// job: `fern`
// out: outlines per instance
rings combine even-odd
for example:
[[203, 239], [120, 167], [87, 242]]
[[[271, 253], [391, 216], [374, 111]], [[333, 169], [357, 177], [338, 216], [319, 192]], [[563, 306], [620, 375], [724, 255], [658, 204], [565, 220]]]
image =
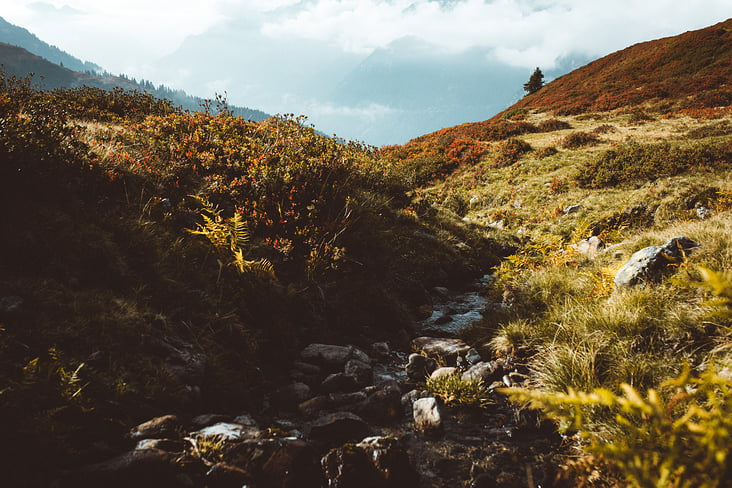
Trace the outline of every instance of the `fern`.
[[[680, 376], [663, 384], [661, 388], [672, 391], [667, 400], [656, 390], [650, 388], [644, 396], [629, 384], [622, 384], [620, 396], [604, 388], [595, 389], [591, 393], [579, 392], [570, 389], [568, 393], [550, 393], [524, 389], [502, 389], [513, 401], [529, 402], [533, 408], [540, 408], [551, 417], [559, 421], [562, 430], [576, 430], [589, 442], [587, 449], [616, 465], [634, 487], [643, 488], [689, 487], [712, 488], [721, 486], [729, 474], [727, 460], [732, 441], [732, 382], [718, 375], [711, 367], [698, 378], [692, 378], [688, 364]], [[614, 415], [616, 435], [604, 434], [588, 421], [585, 412], [604, 408]]]
[[203, 208], [200, 214], [204, 224], [198, 224], [196, 229], [187, 229], [188, 233], [205, 236], [218, 252], [220, 257], [219, 262], [219, 279], [224, 265], [224, 260], [229, 260], [229, 265], [233, 265], [240, 274], [251, 274], [261, 277], [275, 278], [274, 269], [271, 263], [267, 259], [253, 260], [245, 259], [243, 248], [249, 241], [249, 233], [245, 222], [240, 214], [236, 213], [230, 218], [222, 217], [220, 209], [212, 204], [204, 197], [190, 195], [200, 203]]

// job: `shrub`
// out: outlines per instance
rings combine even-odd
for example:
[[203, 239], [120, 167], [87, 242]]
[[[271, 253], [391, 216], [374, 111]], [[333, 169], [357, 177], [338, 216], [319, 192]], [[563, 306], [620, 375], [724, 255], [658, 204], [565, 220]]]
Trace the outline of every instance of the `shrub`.
[[426, 390], [438, 397], [447, 405], [484, 406], [493, 402], [490, 398], [488, 390], [482, 379], [478, 378], [465, 379], [459, 374], [445, 375], [434, 378], [428, 377], [426, 380]]
[[537, 158], [542, 159], [546, 158], [558, 153], [558, 150], [553, 146], [549, 146], [537, 150], [535, 154]]
[[571, 129], [572, 127], [568, 122], [557, 119], [548, 119], [540, 122], [537, 126], [538, 132], [551, 132], [560, 130]]
[[532, 150], [531, 146], [526, 141], [519, 139], [512, 139], [505, 140], [499, 147], [499, 151], [491, 166], [496, 168], [500, 168], [512, 165], [519, 160], [522, 155]]
[[560, 145], [566, 149], [575, 149], [590, 145], [594, 145], [600, 142], [599, 138], [594, 134], [581, 131], [577, 131], [568, 135], [562, 139]]
[[449, 144], [446, 151], [447, 157], [452, 161], [458, 164], [463, 164], [472, 165], [477, 164], [487, 151], [485, 144], [479, 142], [471, 139], [464, 139], [456, 139]]

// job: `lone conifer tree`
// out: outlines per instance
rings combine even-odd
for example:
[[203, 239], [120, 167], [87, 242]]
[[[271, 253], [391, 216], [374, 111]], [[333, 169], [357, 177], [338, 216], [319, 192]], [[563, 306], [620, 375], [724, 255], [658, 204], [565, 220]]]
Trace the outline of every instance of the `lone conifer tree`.
[[543, 87], [544, 83], [543, 80], [544, 76], [539, 67], [538, 66], [530, 77], [528, 82], [523, 85], [524, 89], [527, 93], [529, 95], [534, 93]]

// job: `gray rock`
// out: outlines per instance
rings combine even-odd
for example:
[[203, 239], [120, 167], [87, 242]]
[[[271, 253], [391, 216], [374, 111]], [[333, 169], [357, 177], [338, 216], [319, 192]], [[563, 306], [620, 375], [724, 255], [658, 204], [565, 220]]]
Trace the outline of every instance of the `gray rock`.
[[366, 363], [371, 363], [371, 358], [362, 351], [352, 346], [345, 346], [321, 344], [314, 343], [309, 345], [301, 351], [300, 356], [306, 362], [314, 364], [328, 368], [332, 370], [341, 370], [349, 359], [357, 359]]
[[456, 367], [440, 367], [431, 373], [430, 378], [433, 380], [445, 376], [451, 376], [457, 374], [458, 370]]
[[353, 410], [360, 416], [371, 423], [378, 425], [386, 425], [397, 421], [402, 417], [401, 394], [398, 383], [394, 382], [384, 384], [379, 388], [368, 394], [367, 398], [355, 405]]
[[[219, 414], [203, 414], [195, 417], [190, 421], [190, 427], [194, 429], [199, 429], [218, 423], [223, 422], [227, 422], [231, 420], [230, 416]], [[234, 423], [242, 423], [235, 420]]]
[[306, 375], [318, 375], [322, 373], [322, 369], [319, 366], [305, 362], [299, 361], [295, 361], [293, 364], [293, 368], [301, 372]]
[[322, 458], [321, 463], [326, 480], [326, 486], [333, 488], [386, 488], [384, 477], [374, 465], [368, 454], [363, 450], [353, 445], [349, 444], [331, 450]]
[[408, 408], [411, 412], [413, 408], [413, 403], [417, 400], [421, 398], [425, 398], [433, 396], [429, 392], [425, 390], [413, 389], [406, 393], [401, 396], [401, 402], [402, 406]]
[[701, 245], [685, 237], [675, 237], [661, 246], [649, 246], [634, 253], [626, 264], [617, 271], [614, 281], [617, 288], [629, 287], [659, 281], [670, 271], [670, 265], [682, 262], [685, 253]]
[[274, 394], [274, 401], [277, 406], [284, 409], [292, 409], [304, 401], [312, 397], [312, 393], [311, 389], [307, 384], [296, 382], [278, 389]]
[[7, 296], [3, 297], [0, 297], [0, 312], [4, 312], [8, 313], [17, 311], [21, 307], [23, 303], [23, 299], [18, 296]]
[[329, 375], [324, 379], [319, 388], [322, 393], [329, 393], [351, 391], [357, 388], [357, 384], [353, 377], [342, 372], [334, 373]]
[[419, 337], [412, 340], [412, 346], [414, 350], [427, 356], [438, 360], [442, 360], [448, 363], [454, 363], [458, 355], [464, 355], [471, 347], [460, 339], [452, 338]]
[[251, 427], [256, 427], [257, 425], [256, 421], [250, 414], [246, 413], [245, 413], [234, 418], [233, 422], [236, 423]]
[[481, 356], [480, 355], [476, 349], [472, 348], [466, 352], [465, 357], [466, 361], [470, 364], [472, 365], [476, 364], [482, 360]]
[[372, 354], [377, 358], [384, 360], [389, 358], [391, 354], [391, 351], [388, 343], [384, 342], [377, 342], [372, 345]]
[[330, 445], [338, 445], [348, 442], [357, 442], [368, 436], [370, 429], [368, 425], [362, 418], [355, 414], [350, 412], [337, 412], [320, 417], [311, 424], [309, 435], [311, 439], [323, 442]]
[[353, 379], [355, 384], [362, 387], [372, 383], [373, 377], [373, 370], [370, 365], [357, 359], [349, 359], [344, 366], [344, 373]]
[[584, 255], [588, 257], [593, 257], [597, 255], [604, 247], [604, 242], [600, 238], [596, 236], [589, 237], [591, 238], [581, 240], [572, 246], [577, 252]]
[[416, 430], [422, 433], [429, 434], [439, 433], [442, 429], [442, 418], [437, 401], [433, 396], [416, 400], [413, 404], [413, 417]]
[[197, 431], [191, 433], [188, 437], [195, 438], [217, 438], [222, 440], [235, 442], [254, 438], [258, 436], [260, 430], [255, 427], [234, 423], [222, 422], [205, 427]]
[[205, 476], [206, 488], [237, 488], [249, 485], [253, 481], [253, 477], [246, 471], [238, 467], [229, 465], [224, 463], [219, 463], [210, 467]]
[[429, 376], [437, 367], [437, 363], [434, 359], [418, 354], [414, 353], [409, 356], [408, 363], [405, 368], [407, 376], [410, 381], [417, 382], [424, 381], [425, 377]]
[[166, 439], [143, 439], [135, 446], [135, 450], [145, 450], [154, 449], [169, 452], [182, 452], [191, 446], [186, 441]]
[[137, 426], [130, 431], [129, 436], [132, 440], [153, 439], [178, 438], [182, 427], [178, 417], [174, 415], [167, 415], [154, 418]]
[[373, 464], [382, 475], [386, 482], [388, 487], [399, 488], [418, 488], [420, 478], [417, 472], [411, 465], [408, 454], [397, 438], [391, 437], [369, 437], [357, 444], [357, 447], [364, 451], [371, 460]]
[[483, 380], [485, 384], [490, 384], [495, 381], [499, 381], [503, 374], [503, 369], [496, 361], [490, 361], [488, 362], [479, 362], [463, 373], [462, 377], [467, 380], [472, 379], [479, 379]]
[[[103, 486], [113, 488], [135, 487], [144, 488], [187, 488], [193, 486], [191, 479], [183, 472], [181, 455], [156, 449], [140, 449], [131, 451], [106, 461], [92, 465], [86, 466], [66, 476], [59, 481], [58, 486], [62, 488], [87, 488]], [[196, 460], [188, 458], [189, 466], [201, 463]]]

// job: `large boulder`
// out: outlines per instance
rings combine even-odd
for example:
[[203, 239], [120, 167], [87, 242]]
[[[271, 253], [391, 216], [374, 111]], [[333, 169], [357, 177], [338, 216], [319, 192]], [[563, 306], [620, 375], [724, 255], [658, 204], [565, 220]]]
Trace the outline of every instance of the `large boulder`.
[[629, 287], [659, 281], [669, 273], [671, 265], [682, 262], [685, 254], [692, 249], [700, 246], [700, 244], [686, 237], [674, 237], [661, 246], [649, 246], [634, 253], [626, 264], [617, 271], [614, 281], [616, 288]]

